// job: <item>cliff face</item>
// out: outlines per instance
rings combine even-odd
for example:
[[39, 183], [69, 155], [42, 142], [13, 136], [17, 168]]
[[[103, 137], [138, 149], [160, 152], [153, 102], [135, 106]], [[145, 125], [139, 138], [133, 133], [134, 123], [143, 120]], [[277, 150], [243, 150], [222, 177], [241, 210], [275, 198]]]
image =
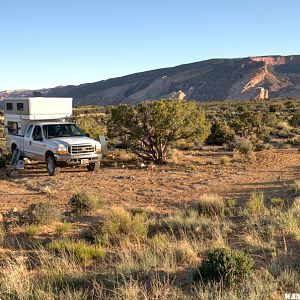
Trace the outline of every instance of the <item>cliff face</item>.
[[[74, 98], [75, 105], [99, 104], [103, 105], [123, 103], [137, 103], [144, 100], [165, 98], [186, 99], [193, 99], [199, 101], [249, 99], [261, 99], [277, 97], [293, 97], [300, 96], [300, 55], [295, 56], [279, 56], [253, 57], [237, 59], [215, 59], [173, 67], [144, 72], [107, 80], [75, 86], [68, 86], [41, 90], [45, 96], [68, 96]], [[14, 96], [31, 94], [31, 91], [14, 92], [10, 93], [0, 92], [0, 97]]]

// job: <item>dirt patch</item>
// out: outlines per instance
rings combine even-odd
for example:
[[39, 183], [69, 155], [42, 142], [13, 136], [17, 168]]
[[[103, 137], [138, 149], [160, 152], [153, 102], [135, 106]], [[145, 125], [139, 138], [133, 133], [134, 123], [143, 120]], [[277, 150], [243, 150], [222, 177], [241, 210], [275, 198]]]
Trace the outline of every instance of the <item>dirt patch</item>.
[[[149, 168], [128, 167], [124, 164], [116, 167], [102, 167], [99, 173], [90, 173], [84, 168], [77, 168], [64, 169], [57, 177], [49, 177], [43, 164], [26, 165], [25, 170], [21, 171], [19, 178], [8, 178], [3, 170], [0, 176], [0, 189], [1, 213], [12, 208], [23, 209], [33, 202], [50, 201], [56, 204], [63, 210], [65, 209], [69, 198], [76, 190], [86, 189], [99, 193], [113, 206], [136, 207], [164, 212], [178, 208], [195, 199], [202, 193], [210, 193], [219, 194], [227, 198], [235, 197], [242, 202], [253, 191], [264, 191], [266, 198], [276, 196], [286, 198], [290, 197], [294, 180], [300, 179], [300, 153], [296, 150], [291, 149], [269, 150], [256, 153], [252, 158], [234, 157], [232, 153], [228, 153], [215, 149], [198, 152], [186, 152], [180, 164]], [[220, 158], [224, 156], [228, 156], [231, 160], [227, 165], [221, 165]]]

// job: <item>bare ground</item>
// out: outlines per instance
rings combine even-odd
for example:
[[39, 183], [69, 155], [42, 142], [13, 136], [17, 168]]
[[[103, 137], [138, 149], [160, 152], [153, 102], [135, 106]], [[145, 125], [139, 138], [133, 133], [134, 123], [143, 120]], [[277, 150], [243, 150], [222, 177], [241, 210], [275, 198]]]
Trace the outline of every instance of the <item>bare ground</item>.
[[[293, 149], [268, 150], [256, 153], [250, 159], [230, 153], [223, 152], [215, 148], [208, 148], [204, 151], [192, 152], [185, 152], [178, 164], [168, 164], [164, 166], [141, 168], [127, 164], [123, 165], [119, 163], [117, 167], [103, 166], [99, 173], [90, 173], [84, 168], [77, 168], [64, 169], [57, 177], [49, 177], [43, 164], [27, 164], [25, 170], [21, 171], [18, 178], [7, 177], [5, 170], [0, 173], [0, 212], [5, 212], [13, 208], [21, 210], [27, 207], [31, 203], [43, 201], [51, 201], [64, 210], [71, 195], [76, 191], [83, 189], [99, 193], [113, 206], [135, 207], [162, 212], [167, 212], [182, 206], [195, 199], [202, 193], [212, 193], [221, 195], [225, 198], [235, 198], [243, 202], [252, 191], [261, 191], [265, 193], [266, 198], [276, 197], [291, 198], [293, 182], [300, 178], [300, 153]], [[231, 159], [228, 164], [222, 165], [219, 160], [226, 155]]]

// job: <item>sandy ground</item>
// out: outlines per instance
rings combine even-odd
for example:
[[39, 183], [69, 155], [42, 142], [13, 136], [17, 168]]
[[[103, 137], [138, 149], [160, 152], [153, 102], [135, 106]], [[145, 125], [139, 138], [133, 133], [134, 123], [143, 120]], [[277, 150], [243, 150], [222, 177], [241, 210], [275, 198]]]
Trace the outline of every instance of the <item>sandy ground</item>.
[[[215, 149], [209, 149], [205, 151], [185, 153], [179, 164], [171, 164], [150, 168], [140, 168], [121, 164], [116, 167], [101, 167], [101, 171], [97, 173], [90, 173], [84, 168], [63, 169], [57, 177], [49, 177], [43, 164], [26, 165], [26, 169], [21, 171], [18, 178], [11, 178], [5, 175], [5, 171], [0, 172], [0, 212], [5, 212], [13, 208], [24, 210], [31, 203], [42, 201], [50, 201], [58, 205], [61, 209], [65, 209], [69, 198], [76, 191], [84, 189], [98, 193], [113, 206], [135, 207], [163, 212], [169, 211], [182, 206], [195, 199], [203, 193], [212, 193], [221, 195], [225, 198], [235, 198], [239, 201], [243, 201], [248, 198], [250, 191], [263, 191], [266, 197], [270, 198], [275, 196], [287, 198], [291, 197], [293, 182], [300, 178], [300, 153], [294, 149], [268, 150], [256, 153], [251, 159], [236, 157], [231, 153], [225, 153]], [[226, 165], [220, 164], [220, 158], [224, 156], [228, 156], [232, 162]]]

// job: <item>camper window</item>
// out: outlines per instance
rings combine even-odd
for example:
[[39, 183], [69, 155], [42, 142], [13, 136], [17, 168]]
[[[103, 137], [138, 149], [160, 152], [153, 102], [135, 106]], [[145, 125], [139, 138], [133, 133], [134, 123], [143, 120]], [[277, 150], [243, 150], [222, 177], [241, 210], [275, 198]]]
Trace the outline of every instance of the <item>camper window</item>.
[[18, 123], [16, 122], [8, 121], [7, 124], [8, 133], [11, 134], [18, 134]]
[[24, 104], [22, 103], [17, 103], [17, 111], [24, 111]]
[[13, 103], [8, 102], [7, 104], [6, 102], [6, 110], [13, 110]]

